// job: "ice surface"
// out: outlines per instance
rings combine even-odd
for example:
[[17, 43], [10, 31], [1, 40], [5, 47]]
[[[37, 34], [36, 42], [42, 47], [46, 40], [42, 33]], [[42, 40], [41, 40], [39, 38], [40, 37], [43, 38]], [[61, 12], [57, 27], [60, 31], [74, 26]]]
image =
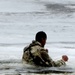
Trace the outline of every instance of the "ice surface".
[[[19, 68], [22, 67], [21, 60], [23, 52], [23, 48], [27, 45], [33, 40], [34, 40], [35, 36], [35, 35], [38, 31], [42, 30], [46, 32], [48, 36], [47, 43], [45, 47], [49, 49], [49, 55], [55, 60], [56, 60], [60, 59], [62, 55], [68, 55], [69, 59], [69, 61], [67, 63], [68, 66], [75, 68], [74, 63], [75, 65], [75, 60], [74, 62], [75, 56], [75, 23], [75, 1], [73, 0], [54, 0], [0, 0], [0, 66], [3, 65], [2, 68], [0, 68], [0, 73], [2, 73], [2, 71], [1, 69], [8, 68], [12, 66], [12, 61], [15, 61], [14, 63], [16, 62], [18, 64]], [[14, 64], [14, 65], [17, 69], [17, 65]], [[14, 71], [15, 70], [11, 70], [12, 74]], [[5, 70], [3, 71], [4, 73], [5, 71]], [[17, 61], [14, 60], [19, 60]], [[7, 62], [8, 61], [10, 62]]]

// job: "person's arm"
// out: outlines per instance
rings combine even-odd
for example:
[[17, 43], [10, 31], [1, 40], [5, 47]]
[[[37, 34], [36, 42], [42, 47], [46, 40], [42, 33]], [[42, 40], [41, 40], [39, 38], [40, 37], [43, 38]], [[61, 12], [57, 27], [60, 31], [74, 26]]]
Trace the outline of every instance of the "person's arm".
[[54, 61], [54, 66], [57, 67], [59, 67], [63, 65], [66, 65], [66, 63], [64, 63], [68, 61], [68, 56], [64, 55], [63, 55], [61, 60], [59, 60], [55, 62]]
[[46, 62], [47, 65], [48, 63], [48, 66], [52, 66], [57, 67], [64, 65], [66, 65], [66, 63], [64, 62], [68, 61], [68, 57], [65, 55], [66, 56], [63, 55], [61, 60], [55, 61], [51, 60], [53, 59], [47, 54], [49, 53], [44, 50], [41, 50], [41, 55], [42, 59]]
[[54, 62], [50, 56], [48, 55], [48, 51], [44, 49], [42, 50], [41, 50], [40, 54], [41, 52], [41, 57], [49, 67], [51, 67], [55, 64], [52, 62]]
[[59, 67], [63, 65], [66, 65], [65, 61], [61, 59], [62, 60], [54, 61], [53, 64], [54, 62], [53, 66], [55, 67]]

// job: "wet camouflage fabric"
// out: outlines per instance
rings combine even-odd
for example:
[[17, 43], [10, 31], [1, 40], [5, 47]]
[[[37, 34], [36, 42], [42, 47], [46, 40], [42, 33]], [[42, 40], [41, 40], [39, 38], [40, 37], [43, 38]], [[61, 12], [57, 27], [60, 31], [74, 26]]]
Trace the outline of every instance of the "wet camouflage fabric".
[[47, 66], [52, 67], [53, 66], [58, 67], [66, 64], [65, 63], [63, 60], [59, 60], [55, 62], [55, 60], [54, 62], [48, 54], [47, 50], [43, 48], [39, 42], [35, 41], [33, 41], [30, 45], [24, 48], [23, 57], [22, 56], [23, 61], [24, 61], [30, 64], [34, 64], [35, 65], [49, 67]]

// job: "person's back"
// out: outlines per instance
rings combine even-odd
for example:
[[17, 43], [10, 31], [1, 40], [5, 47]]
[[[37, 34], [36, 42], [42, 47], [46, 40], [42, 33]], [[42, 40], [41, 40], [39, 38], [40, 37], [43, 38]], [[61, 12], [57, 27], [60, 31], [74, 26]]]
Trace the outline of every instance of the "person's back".
[[[29, 46], [28, 46], [24, 48], [23, 56], [22, 59], [26, 61], [28, 63], [33, 64], [35, 60], [36, 56], [38, 56], [38, 52], [39, 52], [38, 48], [41, 48], [38, 46], [40, 46], [39, 42], [33, 41], [32, 42]], [[37, 62], [38, 62], [38, 61], [37, 60]]]
[[[47, 60], [46, 56], [43, 55], [46, 53], [48, 53], [47, 50], [44, 49], [39, 42], [35, 41], [33, 41], [30, 45], [24, 48], [23, 57], [21, 58], [27, 62], [27, 63], [32, 64], [33, 64], [41, 66], [49, 66], [48, 62], [46, 62], [46, 58]], [[51, 64], [51, 66], [52, 66], [52, 65]]]
[[[22, 56], [23, 61], [25, 61], [30, 64], [33, 64], [39, 66], [51, 67], [52, 66], [58, 66], [65, 65], [65, 61], [63, 56], [63, 59], [56, 62], [52, 60], [48, 54], [48, 53], [47, 49], [44, 49], [44, 46], [46, 42], [47, 36], [45, 32], [41, 31], [37, 33], [35, 39], [35, 41], [34, 41], [28, 46], [24, 48], [23, 57]], [[68, 58], [67, 55], [66, 58]]]

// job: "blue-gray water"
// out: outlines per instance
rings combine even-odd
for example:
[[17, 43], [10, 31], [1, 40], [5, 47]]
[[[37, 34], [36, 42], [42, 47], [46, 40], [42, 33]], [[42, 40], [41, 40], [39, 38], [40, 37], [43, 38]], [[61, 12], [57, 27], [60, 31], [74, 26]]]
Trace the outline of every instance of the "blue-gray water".
[[46, 47], [47, 48], [49, 49], [49, 54], [54, 60], [59, 58], [63, 55], [65, 54], [68, 55], [69, 59], [69, 61], [67, 63], [68, 66], [74, 68], [75, 68], [74, 63], [75, 65], [75, 60], [74, 62], [75, 56], [75, 34], [74, 36], [75, 32], [75, 1], [71, 0], [55, 0], [57, 1], [51, 0], [17, 0], [0, 0], [0, 66], [1, 66], [0, 70], [0, 74], [4, 75], [7, 74], [19, 74], [20, 71], [14, 71], [17, 69], [21, 69], [21, 74], [24, 74], [25, 71], [23, 70], [24, 66], [21, 61], [22, 56], [23, 48], [27, 45], [35, 38], [35, 34], [39, 31], [42, 30], [46, 32], [48, 36]]

